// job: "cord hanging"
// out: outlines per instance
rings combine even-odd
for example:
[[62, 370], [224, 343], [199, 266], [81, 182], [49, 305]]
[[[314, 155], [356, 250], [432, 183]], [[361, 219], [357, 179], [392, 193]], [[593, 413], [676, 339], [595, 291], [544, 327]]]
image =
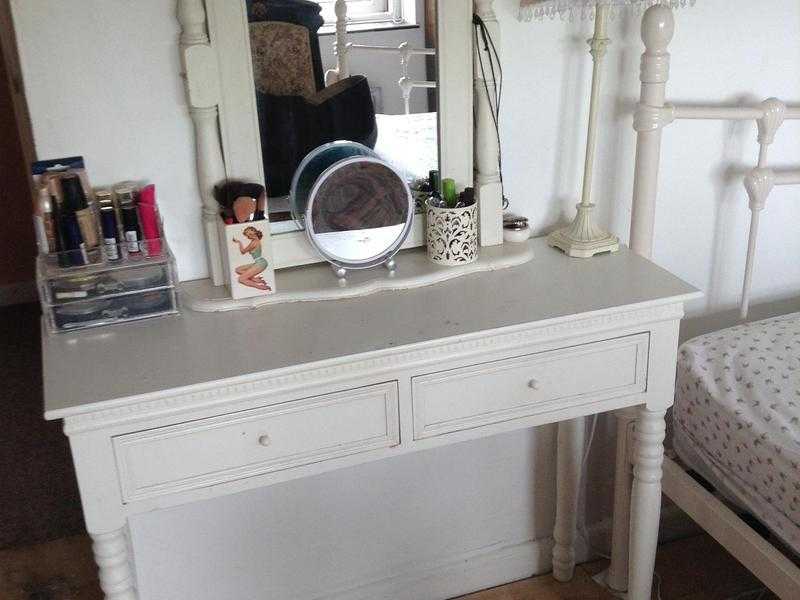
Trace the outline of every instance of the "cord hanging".
[[[484, 20], [475, 13], [473, 19], [475, 43], [476, 47], [482, 46], [484, 52], [477, 52], [479, 66], [485, 92], [487, 96], [498, 145], [498, 169], [504, 210], [508, 208], [509, 200], [505, 195], [502, 168], [502, 153], [500, 135], [500, 114], [503, 85], [503, 72], [498, 51]], [[487, 67], [484, 63], [483, 53], [488, 57], [488, 69], [495, 84], [493, 94], [487, 82], [486, 71]]]

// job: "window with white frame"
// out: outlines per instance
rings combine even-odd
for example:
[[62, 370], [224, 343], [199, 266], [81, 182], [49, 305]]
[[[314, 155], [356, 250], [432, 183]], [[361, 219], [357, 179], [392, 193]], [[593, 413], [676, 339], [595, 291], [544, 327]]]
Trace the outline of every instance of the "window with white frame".
[[[347, 23], [400, 23], [403, 19], [402, 8], [403, 0], [346, 0], [347, 8]], [[322, 8], [322, 14], [326, 26], [334, 25], [336, 21], [335, 9], [335, 0], [317, 0]]]

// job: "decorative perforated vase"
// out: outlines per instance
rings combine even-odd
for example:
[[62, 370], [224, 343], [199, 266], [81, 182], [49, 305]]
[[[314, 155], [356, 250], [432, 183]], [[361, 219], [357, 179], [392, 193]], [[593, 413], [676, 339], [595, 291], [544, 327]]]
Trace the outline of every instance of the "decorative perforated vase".
[[428, 258], [433, 262], [441, 265], [454, 266], [468, 264], [475, 261], [478, 256], [478, 223], [477, 202], [465, 208], [440, 208], [427, 204], [427, 226], [426, 224]]

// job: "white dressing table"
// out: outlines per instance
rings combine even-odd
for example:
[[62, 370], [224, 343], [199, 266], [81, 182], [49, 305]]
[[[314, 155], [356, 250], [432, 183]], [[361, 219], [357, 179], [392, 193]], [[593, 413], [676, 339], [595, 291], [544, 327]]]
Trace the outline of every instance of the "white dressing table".
[[136, 575], [127, 534], [128, 516], [228, 494], [401, 454], [558, 421], [558, 499], [553, 565], [557, 580], [572, 578], [579, 476], [584, 443], [582, 416], [629, 407], [639, 406], [631, 528], [631, 553], [646, 559], [631, 562], [631, 584], [651, 578], [658, 526], [665, 410], [671, 405], [679, 325], [685, 301], [697, 291], [629, 250], [591, 260], [570, 259], [534, 239], [535, 260], [519, 267], [471, 275], [425, 288], [381, 293], [357, 299], [276, 305], [259, 310], [219, 314], [186, 313], [180, 318], [144, 322], [43, 339], [46, 418], [63, 419], [71, 444], [88, 531], [92, 537], [103, 590], [109, 600], [137, 600]]

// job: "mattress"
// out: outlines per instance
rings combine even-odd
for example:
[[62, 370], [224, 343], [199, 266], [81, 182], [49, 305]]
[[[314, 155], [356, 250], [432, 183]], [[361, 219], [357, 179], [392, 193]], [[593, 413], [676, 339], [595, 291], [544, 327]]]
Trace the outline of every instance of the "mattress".
[[775, 318], [746, 324], [698, 337], [681, 346], [678, 359], [674, 419], [674, 448], [682, 460], [706, 478], [722, 493], [754, 515], [796, 553], [800, 555], [800, 312]]
[[438, 169], [438, 143], [437, 112], [394, 115], [376, 114], [378, 134], [375, 150], [382, 158], [397, 168], [410, 183], [413, 179], [427, 178], [430, 170]]

